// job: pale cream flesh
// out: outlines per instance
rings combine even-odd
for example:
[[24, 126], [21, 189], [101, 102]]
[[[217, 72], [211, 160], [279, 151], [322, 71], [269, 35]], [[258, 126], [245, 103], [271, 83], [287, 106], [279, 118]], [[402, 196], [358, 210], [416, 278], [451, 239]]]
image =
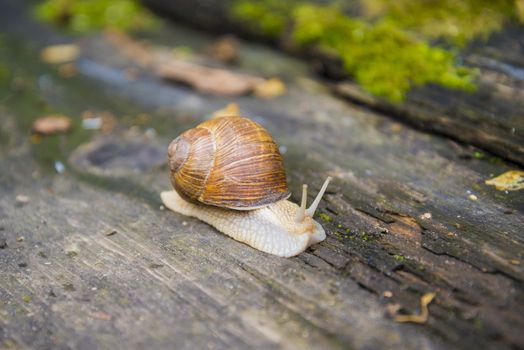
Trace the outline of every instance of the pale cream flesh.
[[307, 186], [303, 191], [303, 199], [300, 207], [286, 199], [258, 209], [247, 211], [240, 211], [190, 203], [182, 198], [176, 191], [168, 191], [160, 193], [162, 201], [167, 208], [175, 212], [188, 216], [195, 217], [211, 225], [221, 232], [240, 242], [246, 243], [252, 247], [267, 253], [283, 257], [291, 257], [299, 254], [312, 245], [322, 241], [327, 237], [321, 225], [311, 218], [331, 178], [328, 178], [324, 184], [313, 204], [309, 209], [305, 210], [307, 191]]

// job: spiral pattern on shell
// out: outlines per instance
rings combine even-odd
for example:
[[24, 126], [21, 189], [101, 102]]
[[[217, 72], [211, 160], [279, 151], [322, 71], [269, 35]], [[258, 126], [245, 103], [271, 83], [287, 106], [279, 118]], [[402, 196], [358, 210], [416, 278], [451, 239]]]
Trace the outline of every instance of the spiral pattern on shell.
[[241, 210], [255, 209], [289, 197], [290, 193], [287, 186], [283, 160], [277, 145], [267, 131], [257, 123], [247, 118], [229, 116], [209, 120], [183, 133], [169, 144], [168, 157], [171, 182], [176, 191], [187, 200], [215, 206]]

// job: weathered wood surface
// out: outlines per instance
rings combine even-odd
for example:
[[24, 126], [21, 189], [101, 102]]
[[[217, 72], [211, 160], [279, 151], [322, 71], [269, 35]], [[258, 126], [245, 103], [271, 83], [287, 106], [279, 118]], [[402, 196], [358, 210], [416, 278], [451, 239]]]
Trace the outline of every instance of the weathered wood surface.
[[[289, 94], [269, 101], [247, 96], [235, 99], [243, 113], [264, 124], [287, 151], [284, 155], [295, 200], [302, 182], [310, 184], [313, 193], [329, 173], [336, 178], [320, 208], [332, 221], [323, 222], [329, 238], [294, 259], [275, 258], [232, 240], [199, 221], [161, 210], [158, 193], [170, 187], [166, 168], [156, 157], [180, 131], [192, 126], [233, 99], [201, 95], [185, 87], [169, 84], [144, 73], [132, 80], [123, 70], [133, 65], [100, 35], [83, 41], [83, 56], [77, 63], [80, 75], [67, 79], [38, 61], [38, 48], [59, 36], [29, 21], [15, 0], [4, 1], [0, 24], [8, 50], [1, 50], [2, 59], [17, 73], [17, 80], [0, 83], [0, 348], [71, 349], [153, 348], [157, 349], [236, 348], [312, 349], [316, 348], [401, 349], [507, 349], [524, 347], [524, 234], [523, 195], [518, 192], [501, 192], [485, 185], [484, 180], [516, 167], [497, 159], [464, 157], [476, 150], [441, 137], [424, 134], [387, 117], [331, 97], [327, 89], [308, 77], [303, 64], [267, 49], [243, 43], [241, 54], [243, 71], [285, 77], [288, 84]], [[75, 120], [74, 132], [32, 143], [29, 134], [32, 119], [51, 112], [63, 112]], [[104, 137], [80, 127], [80, 115], [84, 110], [111, 111], [120, 125], [114, 133]], [[420, 296], [428, 291], [436, 293], [427, 325], [398, 324], [386, 312], [398, 304], [405, 313], [418, 313]], [[211, 39], [181, 28], [167, 29], [149, 40], [193, 46], [197, 50], [207, 45]], [[66, 171], [58, 175], [53, 168], [55, 159], [65, 163]], [[31, 197], [26, 205], [15, 200], [20, 193]]]
[[[323, 75], [333, 80], [333, 91], [357, 103], [362, 103], [421, 129], [445, 135], [463, 143], [472, 144], [511, 161], [524, 165], [524, 27], [508, 26], [500, 33], [496, 33], [486, 42], [475, 42], [462, 52], [465, 65], [479, 68], [478, 90], [474, 93], [469, 93], [432, 86], [417, 87], [407, 94], [406, 102], [399, 104], [394, 104], [366, 93], [345, 75], [339, 61], [315, 51], [301, 54], [309, 55], [314, 67]], [[171, 2], [159, 0], [143, 0], [160, 13], [200, 28], [205, 28], [221, 32], [232, 32], [253, 37], [252, 29], [234, 21], [229, 11], [232, 1], [194, 0]], [[296, 53], [297, 49], [285, 43], [283, 37], [281, 48]]]

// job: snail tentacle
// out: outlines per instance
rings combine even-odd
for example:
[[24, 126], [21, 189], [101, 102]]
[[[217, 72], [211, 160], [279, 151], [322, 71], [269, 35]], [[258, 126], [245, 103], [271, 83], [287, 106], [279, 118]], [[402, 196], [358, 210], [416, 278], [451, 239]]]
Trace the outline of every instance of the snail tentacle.
[[326, 190], [329, 183], [332, 179], [331, 175], [325, 181], [322, 187], [317, 196], [310, 207], [306, 210], [306, 214], [310, 217], [313, 217], [318, 206]]
[[301, 204], [297, 212], [295, 217], [295, 221], [296, 223], [300, 223], [304, 220], [305, 216], [306, 207], [307, 201], [307, 188], [308, 188], [307, 184], [303, 184], [303, 188], [302, 195]]

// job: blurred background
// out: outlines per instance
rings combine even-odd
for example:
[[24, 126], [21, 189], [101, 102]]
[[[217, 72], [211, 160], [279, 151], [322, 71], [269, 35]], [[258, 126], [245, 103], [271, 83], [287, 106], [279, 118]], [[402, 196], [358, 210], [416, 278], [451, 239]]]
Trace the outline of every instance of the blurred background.
[[[523, 38], [524, 4], [521, 0], [486, 1], [478, 0], [384, 1], [380, 0], [342, 1], [214, 1], [204, 0], [188, 1], [122, 0], [114, 1], [49, 0], [45, 1], [6, 2], [3, 18], [4, 35], [3, 42], [4, 57], [0, 75], [3, 82], [13, 81], [18, 71], [8, 64], [12, 52], [8, 32], [24, 31], [36, 45], [99, 35], [107, 38], [138, 67], [130, 69], [131, 75], [140, 71], [152, 72], [174, 82], [204, 89], [202, 80], [197, 76], [179, 76], [184, 69], [173, 65], [183, 62], [251, 71], [269, 81], [258, 88], [258, 94], [276, 96], [285, 92], [285, 79], [306, 75], [324, 83], [333, 93], [350, 100], [387, 113], [404, 122], [477, 146], [521, 164], [524, 162], [522, 124]], [[75, 60], [81, 56], [77, 43], [69, 47], [50, 49], [41, 61], [52, 65], [63, 76], [76, 74]], [[296, 71], [296, 65], [283, 69], [273, 68], [273, 60], [250, 49], [240, 50], [242, 40], [278, 49], [300, 59], [308, 72]], [[173, 29], [175, 25], [214, 35], [214, 43], [206, 43], [196, 34]], [[253, 94], [255, 83], [233, 81], [228, 85], [247, 84], [231, 95]], [[161, 69], [162, 64], [170, 60], [171, 69]]]

